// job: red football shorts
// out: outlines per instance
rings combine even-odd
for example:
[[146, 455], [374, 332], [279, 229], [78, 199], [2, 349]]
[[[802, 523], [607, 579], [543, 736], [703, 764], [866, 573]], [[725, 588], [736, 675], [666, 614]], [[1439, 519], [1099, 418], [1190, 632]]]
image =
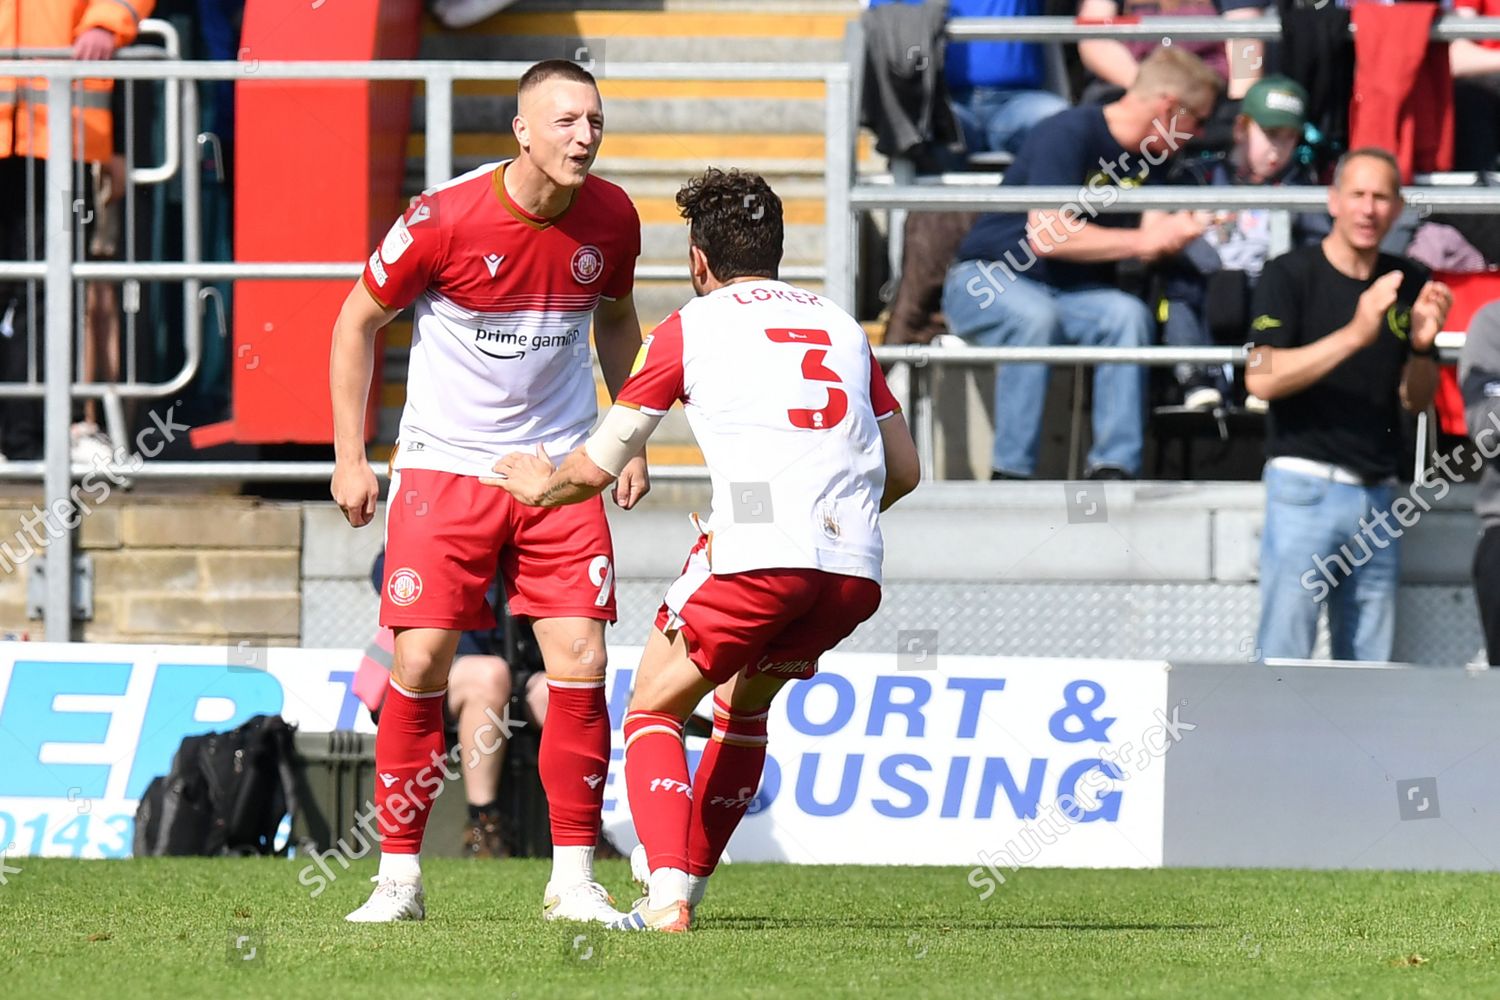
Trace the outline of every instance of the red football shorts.
[[818, 660], [874, 614], [881, 601], [881, 587], [871, 579], [807, 569], [764, 569], [717, 576], [710, 573], [704, 538], [690, 554], [682, 576], [671, 585], [656, 620], [656, 627], [665, 633], [680, 629], [687, 643], [690, 659], [706, 678], [719, 685], [744, 669], [748, 676], [763, 673], [803, 680], [816, 674]]
[[412, 468], [393, 474], [387, 507], [385, 575], [379, 624], [390, 627], [428, 627], [465, 630], [492, 628], [496, 618], [485, 597], [499, 565], [512, 614], [534, 618], [579, 617], [615, 621], [616, 613], [612, 543], [601, 497], [555, 509], [524, 506], [500, 488], [482, 485], [476, 477]]

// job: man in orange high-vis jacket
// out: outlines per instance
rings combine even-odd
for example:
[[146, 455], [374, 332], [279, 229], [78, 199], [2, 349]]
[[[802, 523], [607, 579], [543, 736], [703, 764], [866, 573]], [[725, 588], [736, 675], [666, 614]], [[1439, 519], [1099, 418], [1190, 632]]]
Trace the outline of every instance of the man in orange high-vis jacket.
[[[72, 49], [75, 60], [109, 60], [116, 49], [135, 40], [140, 20], [150, 14], [156, 0], [0, 0], [0, 50], [33, 49]], [[46, 79], [0, 78], [0, 157], [47, 156]], [[112, 151], [110, 100], [112, 80], [88, 78], [74, 94], [75, 122], [81, 117], [84, 142], [83, 159], [93, 163], [107, 160]]]
[[[46, 193], [45, 160], [48, 149], [47, 81], [42, 78], [0, 78], [0, 260], [38, 260], [45, 257]], [[140, 20], [150, 14], [156, 0], [0, 0], [0, 56], [15, 58], [17, 48], [24, 59], [29, 50], [70, 50], [76, 60], [103, 61], [136, 38]], [[20, 382], [42, 377], [39, 361], [44, 354], [41, 325], [45, 313], [40, 282], [33, 282], [35, 298], [28, 296], [27, 282], [0, 282], [0, 382]], [[89, 162], [107, 162], [114, 150], [110, 104], [113, 82], [108, 79], [88, 79], [73, 88], [74, 158]], [[0, 456], [16, 459], [37, 459], [41, 452], [41, 401], [17, 399], [0, 402]], [[37, 333], [33, 360], [28, 313], [34, 307]], [[87, 198], [85, 181], [73, 192], [60, 192], [51, 197]], [[91, 214], [86, 210], [75, 214], [73, 225], [81, 227]]]

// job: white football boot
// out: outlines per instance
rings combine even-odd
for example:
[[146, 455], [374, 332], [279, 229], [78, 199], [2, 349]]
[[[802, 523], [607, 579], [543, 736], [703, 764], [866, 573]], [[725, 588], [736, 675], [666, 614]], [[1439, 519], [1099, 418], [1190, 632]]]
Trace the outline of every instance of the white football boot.
[[421, 879], [382, 877], [377, 875], [370, 880], [377, 885], [369, 899], [360, 907], [346, 916], [346, 921], [356, 923], [387, 923], [408, 920], [423, 920], [425, 916], [425, 901]]
[[[650, 890], [650, 870], [648, 865], [646, 851], [643, 844], [637, 844], [633, 849], [630, 856], [632, 878], [639, 888], [642, 895], [635, 900], [631, 908], [632, 912], [644, 906], [648, 899]], [[687, 901], [690, 911], [689, 915], [690, 919], [695, 915], [696, 908], [701, 902], [706, 892], [709, 876], [695, 876], [689, 875], [689, 897]]]
[[619, 919], [623, 915], [615, 908], [613, 897], [596, 881], [583, 881], [559, 888], [549, 881], [544, 891], [543, 917], [549, 921], [556, 920], [608, 923]]

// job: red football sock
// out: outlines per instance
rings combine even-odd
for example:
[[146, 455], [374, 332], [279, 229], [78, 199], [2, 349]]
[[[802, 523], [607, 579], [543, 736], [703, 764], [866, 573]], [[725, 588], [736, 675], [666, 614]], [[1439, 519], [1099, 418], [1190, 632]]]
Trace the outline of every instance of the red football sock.
[[695, 776], [687, 869], [692, 876], [707, 876], [713, 872], [729, 840], [745, 813], [759, 786], [767, 751], [767, 729], [768, 709], [752, 714], [737, 713], [717, 696], [714, 700], [714, 726], [712, 736], [701, 757]]
[[610, 750], [610, 729], [603, 680], [594, 681], [548, 681], [549, 695], [546, 723], [543, 728], [538, 770], [547, 798], [554, 846], [597, 846]]
[[635, 711], [627, 713], [624, 721], [626, 785], [636, 832], [646, 849], [648, 866], [653, 871], [663, 868], [686, 870], [689, 826], [692, 806], [683, 736], [683, 721], [666, 713]]
[[392, 680], [380, 712], [375, 747], [376, 768], [375, 799], [382, 833], [382, 851], [394, 854], [418, 854], [420, 850], [432, 802], [441, 789], [446, 775], [443, 757], [445, 748], [443, 710], [446, 689], [420, 693], [408, 691]]

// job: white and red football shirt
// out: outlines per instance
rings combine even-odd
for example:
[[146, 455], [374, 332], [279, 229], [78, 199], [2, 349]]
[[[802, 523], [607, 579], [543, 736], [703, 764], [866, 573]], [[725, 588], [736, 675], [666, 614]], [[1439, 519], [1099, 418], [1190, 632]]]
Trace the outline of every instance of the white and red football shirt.
[[814, 293], [776, 280], [736, 282], [695, 300], [667, 318], [648, 337], [617, 402], [659, 416], [680, 399], [713, 479], [712, 512], [707, 524], [709, 565], [715, 576], [769, 568], [805, 568], [881, 580], [883, 544], [877, 516], [885, 481], [884, 453], [878, 422], [899, 410], [859, 324], [835, 304]]
[[590, 175], [562, 215], [549, 219], [533, 216], [512, 201], [503, 183], [505, 163], [486, 165], [426, 192], [392, 227], [368, 261], [362, 278], [368, 291], [387, 309], [416, 303], [407, 384], [395, 466], [486, 476], [499, 456], [543, 445], [549, 455], [562, 456], [582, 442], [598, 416], [588, 339], [592, 312], [602, 298], [615, 299], [631, 293], [640, 243], [640, 218], [620, 187]]

